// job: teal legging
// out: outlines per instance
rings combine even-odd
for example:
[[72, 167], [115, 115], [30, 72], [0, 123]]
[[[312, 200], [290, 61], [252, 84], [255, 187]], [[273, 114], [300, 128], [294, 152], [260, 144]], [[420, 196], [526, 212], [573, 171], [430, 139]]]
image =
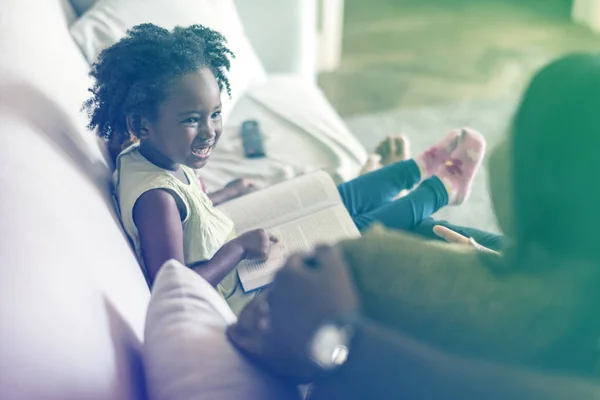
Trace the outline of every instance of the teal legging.
[[448, 197], [446, 189], [440, 179], [434, 176], [423, 181], [417, 188], [407, 195], [398, 199], [394, 199], [400, 191], [413, 188], [420, 180], [420, 171], [414, 160], [408, 160], [395, 163], [339, 185], [338, 189], [343, 202], [357, 227], [361, 231], [367, 228], [374, 222], [378, 222], [389, 228], [413, 232], [425, 238], [441, 240], [433, 231], [434, 225], [443, 225], [465, 236], [474, 238], [479, 244], [494, 250], [501, 250], [503, 243], [503, 236], [471, 228], [457, 226], [444, 221], [436, 221], [430, 216], [448, 203]]
[[361, 176], [353, 180], [339, 185], [338, 189], [343, 202], [357, 227], [361, 231], [367, 228], [374, 222], [378, 222], [389, 228], [401, 230], [411, 230], [425, 218], [432, 214], [448, 203], [448, 197], [446, 189], [440, 179], [434, 176], [423, 181], [417, 188], [407, 195], [398, 199], [395, 199], [399, 192], [406, 189], [411, 189], [421, 180], [420, 169], [412, 159], [395, 163]]

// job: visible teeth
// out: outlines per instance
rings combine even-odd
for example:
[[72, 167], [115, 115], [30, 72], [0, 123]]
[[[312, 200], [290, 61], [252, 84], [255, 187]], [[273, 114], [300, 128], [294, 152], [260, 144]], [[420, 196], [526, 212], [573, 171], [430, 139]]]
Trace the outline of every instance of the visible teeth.
[[193, 149], [193, 152], [198, 155], [201, 156], [205, 156], [209, 154], [211, 150], [211, 147], [208, 147], [204, 148], [197, 148]]

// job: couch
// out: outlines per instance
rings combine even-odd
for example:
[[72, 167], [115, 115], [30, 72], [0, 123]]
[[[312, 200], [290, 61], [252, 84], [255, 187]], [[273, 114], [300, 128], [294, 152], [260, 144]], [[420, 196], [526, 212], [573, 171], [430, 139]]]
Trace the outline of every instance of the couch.
[[[143, 397], [140, 353], [149, 289], [114, 212], [110, 198], [110, 174], [103, 148], [93, 134], [87, 131], [85, 117], [79, 111], [87, 96], [89, 63], [68, 30], [92, 2], [76, 2], [78, 13], [68, 0], [7, 0], [0, 7], [0, 142], [0, 179], [4, 188], [0, 208], [1, 241], [0, 296], [0, 398], [71, 398], [130, 399]], [[271, 51], [264, 57], [268, 79], [240, 98], [226, 121], [226, 131], [234, 132], [215, 157], [214, 167], [202, 176], [209, 188], [218, 187], [237, 175], [254, 178], [265, 183], [272, 183], [309, 169], [325, 168], [340, 179], [346, 179], [357, 172], [366, 153], [351, 135], [315, 84], [314, 67], [303, 62], [303, 53], [309, 52], [311, 21], [301, 12], [304, 1], [271, 2], [271, 15], [257, 12], [250, 0], [240, 2], [250, 21], [248, 35], [256, 41], [258, 51]], [[265, 133], [268, 159], [253, 163], [243, 159], [235, 131], [246, 118], [258, 119]], [[286, 31], [278, 35], [260, 31], [274, 15], [285, 21]], [[289, 110], [294, 100], [299, 106]]]
[[[94, 1], [43, 0], [4, 0], [0, 6], [0, 233], [0, 399], [141, 399], [147, 397], [141, 356], [145, 320], [150, 291], [116, 215], [111, 200], [111, 172], [104, 147], [85, 127], [85, 116], [78, 112], [87, 95], [89, 62], [69, 31]], [[241, 0], [237, 1], [248, 35], [267, 72], [267, 79], [240, 95], [225, 124], [232, 137], [214, 155], [213, 167], [201, 173], [209, 188], [216, 188], [235, 176], [256, 178], [267, 184], [313, 169], [324, 168], [339, 180], [352, 178], [367, 155], [314, 84], [314, 48], [312, 40], [315, 23], [306, 5], [314, 0]], [[240, 157], [240, 143], [235, 133], [243, 119], [258, 119], [266, 135], [268, 159], [253, 163]], [[269, 5], [270, 13], [260, 12], [260, 7]], [[272, 21], [279, 21], [274, 35]]]

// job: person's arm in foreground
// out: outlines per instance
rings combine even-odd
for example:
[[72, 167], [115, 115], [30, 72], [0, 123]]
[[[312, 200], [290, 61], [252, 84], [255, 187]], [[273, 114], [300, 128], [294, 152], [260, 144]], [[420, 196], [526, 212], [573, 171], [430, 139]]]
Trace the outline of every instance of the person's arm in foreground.
[[[498, 366], [445, 354], [363, 317], [360, 313], [360, 300], [341, 254], [334, 248], [319, 248], [312, 257], [293, 256], [277, 275], [267, 296], [252, 303], [241, 314], [238, 323], [229, 327], [228, 336], [242, 351], [277, 373], [295, 378], [315, 381], [316, 388], [310, 400], [334, 399], [395, 399], [399, 398], [458, 399], [592, 399], [598, 396], [600, 388], [563, 377], [545, 376]], [[325, 372], [309, 357], [309, 344], [315, 333], [326, 321], [346, 321], [353, 325], [356, 334], [350, 342], [348, 359], [339, 369]], [[355, 316], [348, 319], [343, 316]]]
[[437, 399], [457, 400], [470, 399], [506, 400], [518, 399], [527, 400], [594, 399], [600, 397], [600, 386], [594, 383], [563, 376], [533, 372], [445, 354], [394, 331], [388, 329], [371, 321], [364, 320], [359, 322], [355, 340], [347, 362], [336, 372], [318, 382], [311, 400], [322, 400], [334, 398], [345, 399]]
[[[361, 316], [360, 309], [360, 300], [341, 254], [334, 248], [318, 248], [313, 257], [292, 256], [276, 277], [267, 295], [262, 298], [263, 303], [256, 301], [241, 313], [238, 324], [229, 328], [229, 338], [246, 353], [255, 357], [269, 368], [285, 376], [298, 377], [302, 380], [314, 380], [317, 388], [313, 395], [315, 399], [363, 399], [368, 398], [385, 399], [408, 395], [417, 396], [407, 398], [426, 398], [421, 396], [443, 393], [449, 388], [432, 385], [437, 371], [428, 358], [417, 352], [410, 341]], [[346, 363], [337, 370], [324, 372], [311, 360], [308, 349], [311, 339], [320, 326], [328, 321], [343, 321], [345, 316], [351, 316], [355, 331]]]
[[[182, 216], [173, 195], [163, 189], [155, 189], [143, 193], [136, 202], [133, 211], [133, 219], [138, 230], [143, 259], [152, 283], [161, 266], [170, 259], [174, 259], [184, 264]], [[276, 241], [275, 237], [269, 235], [263, 230], [254, 230], [246, 233], [223, 245], [210, 260], [199, 262], [189, 266], [215, 287], [242, 259], [267, 259], [270, 248], [270, 243]]]

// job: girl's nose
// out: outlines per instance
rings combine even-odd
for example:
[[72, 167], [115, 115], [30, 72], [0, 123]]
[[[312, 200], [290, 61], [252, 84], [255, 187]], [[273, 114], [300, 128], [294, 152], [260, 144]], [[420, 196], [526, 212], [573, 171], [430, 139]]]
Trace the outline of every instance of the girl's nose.
[[215, 139], [216, 135], [214, 124], [210, 122], [209, 122], [203, 126], [199, 127], [198, 134], [198, 136], [204, 140], [211, 140]]

